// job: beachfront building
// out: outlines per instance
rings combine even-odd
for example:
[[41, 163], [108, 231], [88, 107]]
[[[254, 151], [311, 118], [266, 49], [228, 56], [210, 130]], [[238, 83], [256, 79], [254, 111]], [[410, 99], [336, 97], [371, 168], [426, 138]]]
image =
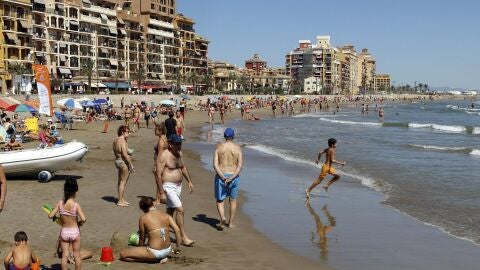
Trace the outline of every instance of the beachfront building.
[[31, 90], [32, 64], [32, 53], [33, 49], [31, 32], [32, 8], [31, 0], [2, 0], [0, 3], [0, 83], [1, 94], [5, 94], [9, 88], [13, 93], [18, 93], [22, 91], [27, 92]]
[[259, 75], [261, 74], [263, 70], [267, 68], [267, 62], [264, 60], [260, 58], [258, 54], [254, 54], [254, 55], [252, 58], [245, 61], [245, 69], [253, 71], [255, 75]]
[[383, 91], [387, 91], [391, 89], [391, 82], [390, 75], [388, 74], [376, 74], [375, 77], [375, 93], [377, 93]]
[[357, 69], [357, 85], [359, 86], [361, 94], [366, 94], [370, 93], [371, 94], [375, 93], [376, 88], [375, 85], [376, 61], [374, 57], [370, 54], [366, 48], [363, 48], [360, 54], [358, 54]]
[[353, 45], [346, 45], [338, 48], [339, 50], [339, 54], [340, 68], [339, 72], [340, 76], [340, 85], [341, 93], [350, 95], [354, 95], [358, 94], [359, 90], [357, 83], [358, 72], [357, 67], [358, 57], [356, 53]]
[[[176, 1], [141, 0], [137, 1], [123, 0], [5, 0], [0, 3], [2, 11], [1, 21], [4, 26], [1, 30], [0, 73], [2, 92], [15, 87], [7, 64], [13, 60], [23, 62], [31, 75], [31, 63], [42, 64], [48, 66], [57, 89], [84, 90], [87, 78], [83, 65], [93, 60], [94, 70], [92, 78], [92, 89], [99, 90], [104, 88], [128, 90], [134, 87], [144, 89], [169, 89], [172, 79], [178, 71], [205, 73], [207, 68], [208, 41], [196, 34], [193, 28], [193, 20], [176, 13]], [[141, 78], [142, 85], [138, 85], [137, 78]]]
[[217, 91], [224, 92], [229, 92], [235, 89], [239, 89], [238, 81], [241, 75], [240, 70], [234, 65], [225, 62], [219, 61], [210, 61], [209, 64], [209, 69], [213, 75], [213, 80], [212, 84], [213, 88]]
[[286, 74], [291, 77], [291, 86], [294, 92], [301, 92], [310, 93], [317, 92], [321, 94], [335, 94], [340, 92], [340, 72], [339, 49], [331, 46], [330, 41], [330, 36], [317, 36], [317, 43], [313, 44], [308, 40], [300, 40], [297, 48], [286, 55]]

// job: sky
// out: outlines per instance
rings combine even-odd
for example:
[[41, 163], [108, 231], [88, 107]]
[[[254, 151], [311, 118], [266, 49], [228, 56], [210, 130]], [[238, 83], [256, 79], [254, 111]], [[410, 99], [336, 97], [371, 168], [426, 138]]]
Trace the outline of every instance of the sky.
[[433, 87], [458, 87], [468, 89], [480, 89], [480, 1], [459, 0], [455, 1], [435, 0], [343, 0], [339, 1], [309, 0], [177, 0], [177, 11], [194, 19], [196, 32], [211, 42], [209, 46], [209, 56], [212, 60], [223, 61], [243, 67], [245, 61], [257, 53], [266, 61], [269, 67], [285, 67], [285, 54], [298, 47], [298, 41], [306, 39], [315, 42], [317, 35], [330, 35], [333, 47], [352, 43], [358, 51], [366, 47], [377, 60], [377, 73], [388, 73], [396, 86], [407, 84], [425, 83]]

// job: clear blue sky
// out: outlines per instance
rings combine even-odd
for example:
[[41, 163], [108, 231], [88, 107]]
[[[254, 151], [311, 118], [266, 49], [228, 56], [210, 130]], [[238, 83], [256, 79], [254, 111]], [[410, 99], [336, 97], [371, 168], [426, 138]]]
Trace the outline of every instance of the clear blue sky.
[[210, 40], [209, 57], [214, 60], [225, 61], [242, 67], [246, 59], [257, 53], [268, 62], [269, 67], [283, 67], [285, 54], [298, 46], [298, 39], [308, 39], [314, 42], [317, 35], [330, 35], [332, 45], [337, 46], [351, 43], [359, 50], [367, 47], [377, 60], [377, 73], [389, 73], [397, 86], [402, 83], [426, 82], [430, 86], [447, 86], [480, 89], [480, 1], [470, 0], [447, 1], [443, 0], [350, 0], [334, 1], [312, 0], [232, 0], [177, 0], [177, 11], [194, 19], [196, 32]]

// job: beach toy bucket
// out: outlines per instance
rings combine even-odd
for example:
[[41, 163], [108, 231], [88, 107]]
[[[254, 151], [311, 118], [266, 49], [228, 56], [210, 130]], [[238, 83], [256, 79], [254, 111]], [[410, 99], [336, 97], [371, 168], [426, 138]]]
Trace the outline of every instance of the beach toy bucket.
[[139, 244], [139, 236], [138, 232], [134, 232], [129, 235], [128, 241], [128, 245], [131, 246], [138, 246]]
[[110, 262], [114, 261], [113, 252], [113, 251], [112, 247], [103, 247], [102, 250], [101, 254], [100, 261], [105, 262]]
[[41, 260], [37, 259], [37, 262], [31, 264], [31, 270], [38, 270], [42, 269], [40, 267], [40, 261]]

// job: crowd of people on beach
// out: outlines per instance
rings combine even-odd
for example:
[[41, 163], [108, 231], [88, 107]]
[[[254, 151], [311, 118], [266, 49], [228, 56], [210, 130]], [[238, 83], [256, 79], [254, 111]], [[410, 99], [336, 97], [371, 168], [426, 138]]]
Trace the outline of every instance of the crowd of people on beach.
[[[197, 242], [190, 238], [185, 227], [185, 209], [181, 199], [183, 181], [185, 180], [190, 195], [194, 190], [194, 184], [183, 159], [182, 148], [185, 129], [185, 117], [188, 111], [187, 101], [183, 98], [176, 111], [173, 106], [150, 106], [144, 102], [126, 105], [122, 97], [121, 105], [118, 113], [111, 105], [99, 112], [106, 115], [105, 122], [121, 119], [123, 123], [118, 129], [112, 145], [114, 156], [114, 164], [118, 172], [117, 183], [117, 207], [129, 207], [130, 203], [124, 198], [129, 178], [135, 171], [132, 155], [134, 150], [129, 148], [128, 143], [130, 133], [139, 132], [144, 121], [147, 131], [152, 125], [157, 142], [153, 150], [153, 185], [156, 190], [154, 197], [142, 197], [139, 202], [139, 207], [143, 213], [139, 219], [137, 246], [125, 249], [120, 252], [120, 258], [125, 261], [165, 263], [169, 255], [180, 253], [180, 245], [191, 247]], [[225, 125], [225, 114], [232, 113], [234, 108], [239, 111], [242, 119], [255, 120], [261, 119], [250, 110], [270, 107], [275, 118], [279, 108], [281, 117], [291, 116], [297, 113], [305, 113], [313, 111], [328, 111], [339, 112], [341, 103], [348, 102], [361, 103], [362, 114], [368, 112], [368, 103], [383, 104], [384, 100], [380, 98], [365, 99], [340, 97], [329, 99], [325, 97], [303, 98], [290, 98], [284, 97], [254, 98], [227, 98], [207, 99], [205, 103], [200, 102], [196, 107], [207, 112], [209, 123], [214, 125], [216, 112], [220, 115], [220, 123]], [[234, 142], [235, 132], [232, 128], [225, 128], [224, 133], [224, 141], [215, 147], [213, 166], [215, 172], [214, 191], [219, 220], [217, 227], [219, 231], [235, 227], [235, 218], [240, 180], [240, 173], [243, 167], [242, 148]], [[77, 181], [73, 178], [68, 178], [64, 184], [64, 196], [49, 213], [48, 217], [59, 221], [61, 227], [58, 243], [58, 254], [61, 259], [62, 269], [67, 269], [68, 263], [75, 263], [75, 269], [81, 269], [81, 260], [92, 257], [92, 252], [81, 249], [81, 240], [80, 227], [87, 221], [86, 214], [76, 199], [79, 188]], [[38, 262], [38, 258], [29, 246], [27, 233], [20, 231], [14, 235], [15, 244], [4, 259], [5, 269], [28, 269]], [[308, 202], [311, 192], [329, 173], [332, 177], [323, 187], [327, 192], [331, 185], [340, 179], [334, 168], [334, 164], [346, 165], [346, 162], [337, 161], [335, 155], [337, 140], [333, 138], [328, 140], [328, 147], [319, 153], [316, 163], [320, 162], [322, 155], [326, 156], [319, 175], [305, 191]], [[59, 137], [53, 119], [48, 119], [46, 124], [42, 124], [38, 133], [34, 138], [46, 147], [55, 144]], [[21, 127], [22, 122], [17, 115], [13, 116], [14, 122], [1, 111], [1, 125], [9, 135], [15, 134], [15, 130]], [[7, 180], [0, 164], [0, 212], [4, 209], [7, 190]], [[14, 136], [10, 136], [3, 148], [14, 149], [23, 149], [21, 143], [16, 141]], [[87, 123], [98, 119], [95, 112], [87, 111]], [[375, 107], [381, 119], [384, 115], [383, 105]], [[229, 216], [225, 214], [225, 199], [229, 199]], [[174, 232], [175, 248], [172, 248], [170, 232]], [[109, 132], [107, 124], [103, 132]], [[165, 212], [161, 209], [163, 204], [166, 208]]]

